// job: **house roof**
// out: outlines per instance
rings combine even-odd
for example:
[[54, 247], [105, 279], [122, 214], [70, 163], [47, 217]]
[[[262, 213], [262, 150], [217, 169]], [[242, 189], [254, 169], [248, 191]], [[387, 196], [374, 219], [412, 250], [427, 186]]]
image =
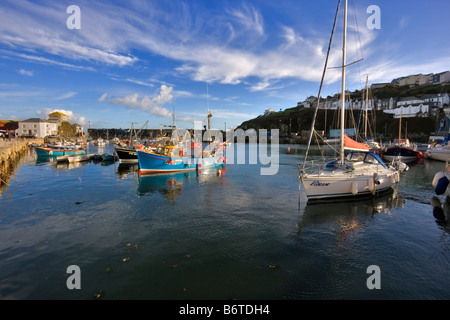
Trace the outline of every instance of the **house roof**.
[[55, 115], [61, 116], [65, 117], [69, 117], [67, 115], [63, 113], [58, 111], [55, 111], [53, 112], [47, 115], [50, 115], [48, 116]]
[[413, 96], [408, 96], [410, 97], [405, 97], [400, 99], [399, 101], [405, 101], [418, 100], [422, 100], [417, 97]]
[[435, 98], [440, 97], [446, 95], [444, 94], [438, 93], [440, 94], [426, 94], [422, 96], [422, 99], [433, 98]]
[[47, 122], [47, 120], [46, 119], [36, 118], [29, 118], [27, 119], [19, 122], [40, 122], [38, 123], [43, 122]]

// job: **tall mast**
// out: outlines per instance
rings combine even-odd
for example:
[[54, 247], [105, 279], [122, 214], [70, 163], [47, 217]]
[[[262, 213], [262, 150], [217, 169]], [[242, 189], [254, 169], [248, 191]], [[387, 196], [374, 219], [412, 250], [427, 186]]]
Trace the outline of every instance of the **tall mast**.
[[210, 124], [210, 119], [212, 116], [211, 112], [210, 114], [209, 103], [209, 97], [208, 86], [208, 82], [207, 85], [207, 129], [209, 130], [211, 129]]
[[344, 163], [344, 136], [345, 114], [345, 79], [346, 57], [346, 44], [347, 22], [347, 0], [345, 0], [344, 13], [343, 36], [342, 60], [342, 73], [341, 96], [341, 113], [340, 126], [341, 124], [340, 143], [340, 157], [341, 163]]
[[368, 74], [366, 77], [366, 95], [365, 112], [365, 137], [363, 138], [367, 139], [367, 135], [368, 119]]

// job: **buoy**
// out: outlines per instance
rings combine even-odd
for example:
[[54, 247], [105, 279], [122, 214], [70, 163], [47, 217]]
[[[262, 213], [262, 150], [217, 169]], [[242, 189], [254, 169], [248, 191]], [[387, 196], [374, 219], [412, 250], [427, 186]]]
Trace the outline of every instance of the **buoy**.
[[445, 193], [446, 190], [449, 183], [449, 181], [443, 171], [439, 171], [441, 172], [436, 173], [433, 179], [432, 184], [433, 187], [437, 195], [441, 195]]
[[287, 151], [290, 152], [290, 147], [288, 147]]

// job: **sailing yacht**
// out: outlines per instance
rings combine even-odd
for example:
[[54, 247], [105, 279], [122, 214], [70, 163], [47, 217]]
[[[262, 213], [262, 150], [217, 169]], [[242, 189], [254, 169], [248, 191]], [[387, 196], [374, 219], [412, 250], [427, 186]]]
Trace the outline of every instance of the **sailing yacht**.
[[[346, 58], [347, 14], [347, 0], [345, 0], [344, 11], [343, 31], [342, 68], [340, 111], [340, 142], [339, 159], [327, 163], [322, 167], [316, 170], [313, 168], [306, 168], [308, 153], [311, 144], [312, 136], [315, 130], [314, 127], [315, 120], [313, 120], [308, 146], [303, 164], [299, 163], [299, 178], [308, 200], [364, 196], [362, 195], [374, 196], [378, 195], [383, 191], [388, 191], [399, 182], [400, 176], [398, 170], [392, 167], [387, 166], [377, 154], [369, 151], [367, 145], [359, 143], [348, 137], [345, 133], [345, 82]], [[323, 73], [322, 80], [317, 101], [320, 101], [320, 94], [325, 73], [327, 66], [328, 54]], [[340, 1], [339, 1], [335, 19], [336, 20], [338, 14]], [[348, 155], [344, 155], [346, 150], [350, 150]], [[329, 43], [331, 47], [332, 36]], [[317, 112], [318, 104], [315, 108]], [[334, 25], [332, 34], [334, 33]]]

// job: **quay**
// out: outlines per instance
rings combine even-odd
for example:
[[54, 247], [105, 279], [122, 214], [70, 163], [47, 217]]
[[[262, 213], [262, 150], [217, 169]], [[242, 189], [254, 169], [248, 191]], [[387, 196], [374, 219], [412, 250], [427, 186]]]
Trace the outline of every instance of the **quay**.
[[15, 138], [10, 140], [0, 140], [0, 186], [7, 185], [9, 179], [18, 165], [20, 160], [29, 148], [30, 144], [36, 143], [37, 144], [42, 144], [44, 143], [43, 139], [21, 139]]

